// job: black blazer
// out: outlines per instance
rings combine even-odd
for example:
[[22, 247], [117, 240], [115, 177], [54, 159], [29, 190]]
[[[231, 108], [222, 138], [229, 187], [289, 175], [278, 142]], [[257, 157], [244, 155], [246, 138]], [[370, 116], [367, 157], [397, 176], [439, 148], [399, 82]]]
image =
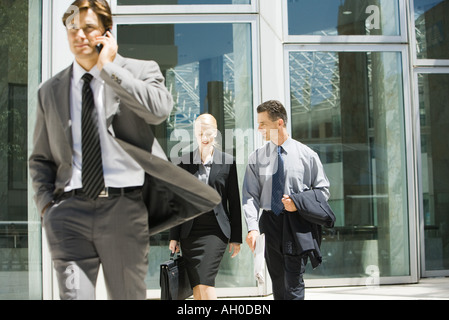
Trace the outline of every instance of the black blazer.
[[336, 220], [336, 218], [323, 193], [320, 189], [312, 189], [296, 194], [291, 195], [291, 198], [303, 218], [312, 223], [317, 224], [323, 226], [327, 228], [333, 228]]
[[298, 211], [293, 213], [285, 212], [283, 240], [284, 253], [288, 255], [307, 255], [310, 259], [313, 269], [317, 268], [322, 263], [322, 257], [320, 249], [322, 238], [322, 226], [329, 228], [333, 228], [336, 218], [321, 190], [317, 189], [313, 189], [301, 193], [290, 195]]
[[[242, 227], [241, 206], [235, 159], [232, 156], [215, 149], [208, 183], [212, 188], [216, 190], [221, 197], [222, 201], [213, 209], [219, 225], [224, 235], [229, 239], [231, 243], [242, 243]], [[179, 241], [183, 238], [188, 237], [193, 225], [193, 219], [179, 226], [175, 227], [170, 230], [170, 240], [175, 240]], [[199, 164], [193, 161], [194, 151], [182, 157], [179, 166], [192, 174], [196, 174], [199, 169]]]

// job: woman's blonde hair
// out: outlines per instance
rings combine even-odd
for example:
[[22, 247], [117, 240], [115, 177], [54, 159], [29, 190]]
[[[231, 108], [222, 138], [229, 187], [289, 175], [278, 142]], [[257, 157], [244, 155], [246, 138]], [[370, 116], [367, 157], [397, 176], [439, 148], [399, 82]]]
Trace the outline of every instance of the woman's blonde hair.
[[[217, 122], [215, 118], [215, 117], [210, 114], [206, 113], [199, 115], [196, 119], [194, 123], [194, 130], [196, 130], [196, 126], [199, 125], [204, 125], [209, 126], [216, 130], [218, 135], [218, 129]], [[220, 143], [216, 140], [218, 139], [214, 139], [214, 144], [212, 145], [216, 148], [220, 149]], [[216, 135], [215, 138], [217, 137]]]
[[198, 116], [195, 121], [195, 126], [198, 122], [199, 125], [199, 123], [212, 126], [213, 128], [217, 129], [217, 122], [215, 118], [210, 114], [205, 113]]

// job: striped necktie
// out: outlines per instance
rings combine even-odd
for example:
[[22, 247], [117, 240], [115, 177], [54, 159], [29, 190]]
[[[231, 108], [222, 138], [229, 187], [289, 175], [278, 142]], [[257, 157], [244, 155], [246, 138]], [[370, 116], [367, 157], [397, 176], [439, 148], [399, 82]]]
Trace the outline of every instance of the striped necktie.
[[285, 182], [284, 166], [284, 162], [282, 156], [282, 147], [278, 145], [277, 152], [277, 167], [276, 171], [273, 175], [272, 180], [272, 192], [271, 205], [271, 209], [276, 215], [280, 215], [284, 208], [282, 201], [283, 196], [284, 192]]
[[104, 180], [101, 149], [100, 139], [98, 127], [98, 116], [94, 101], [93, 93], [90, 84], [93, 78], [91, 74], [87, 73], [82, 76], [84, 83], [82, 93], [82, 180], [84, 193], [91, 199], [96, 199], [100, 193], [104, 190], [105, 185]]

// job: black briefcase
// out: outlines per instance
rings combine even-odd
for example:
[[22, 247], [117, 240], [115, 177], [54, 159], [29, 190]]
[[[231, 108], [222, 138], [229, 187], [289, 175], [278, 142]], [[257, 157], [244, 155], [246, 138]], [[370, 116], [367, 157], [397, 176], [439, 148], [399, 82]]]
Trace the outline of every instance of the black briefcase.
[[183, 257], [179, 255], [175, 256], [174, 254], [171, 254], [170, 260], [165, 262], [160, 265], [160, 276], [161, 296], [161, 300], [184, 300], [192, 296], [193, 292], [189, 280], [185, 266], [185, 262]]

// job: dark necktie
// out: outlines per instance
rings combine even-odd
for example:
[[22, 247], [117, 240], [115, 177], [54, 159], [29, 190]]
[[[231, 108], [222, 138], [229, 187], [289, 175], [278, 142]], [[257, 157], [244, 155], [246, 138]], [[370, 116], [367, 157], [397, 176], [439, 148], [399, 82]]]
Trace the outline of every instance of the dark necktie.
[[275, 172], [272, 178], [272, 192], [271, 205], [271, 209], [276, 215], [280, 215], [284, 207], [282, 200], [284, 192], [285, 183], [284, 168], [284, 162], [282, 158], [282, 147], [278, 145], [277, 156], [277, 160], [278, 166], [274, 168]]
[[84, 193], [91, 199], [96, 199], [100, 193], [104, 190], [105, 185], [104, 180], [101, 149], [100, 139], [98, 127], [98, 116], [94, 101], [93, 93], [90, 86], [93, 76], [88, 73], [83, 75], [84, 84], [82, 92], [82, 180]]

